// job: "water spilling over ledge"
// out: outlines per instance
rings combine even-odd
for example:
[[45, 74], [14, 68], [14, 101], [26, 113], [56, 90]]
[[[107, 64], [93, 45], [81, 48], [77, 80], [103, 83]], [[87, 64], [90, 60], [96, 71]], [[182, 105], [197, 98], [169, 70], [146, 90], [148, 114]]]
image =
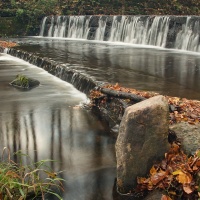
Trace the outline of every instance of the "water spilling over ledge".
[[92, 78], [85, 74], [81, 73], [78, 71], [74, 69], [70, 69], [67, 65], [68, 64], [60, 64], [47, 58], [42, 58], [31, 53], [26, 52], [14, 49], [7, 49], [7, 53], [13, 56], [17, 57], [26, 61], [41, 68], [42, 68], [47, 71], [51, 74], [54, 75], [59, 78], [70, 83], [79, 90], [87, 94], [89, 93], [89, 91], [97, 86], [97, 82], [95, 82]]
[[166, 48], [172, 48], [191, 51], [200, 52], [200, 43], [199, 39], [200, 33], [200, 17], [196, 16], [49, 16], [42, 19], [41, 27], [39, 35], [45, 37], [45, 36], [52, 37], [60, 37], [93, 40], [115, 42], [121, 42], [126, 43], [148, 45], [152, 45], [161, 47]]

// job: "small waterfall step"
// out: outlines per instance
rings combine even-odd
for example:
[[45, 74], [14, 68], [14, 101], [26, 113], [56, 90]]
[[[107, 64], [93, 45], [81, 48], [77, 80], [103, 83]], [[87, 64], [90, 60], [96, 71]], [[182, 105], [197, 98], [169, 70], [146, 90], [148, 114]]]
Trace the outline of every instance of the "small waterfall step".
[[42, 58], [31, 53], [11, 48], [12, 49], [7, 49], [6, 53], [16, 57], [24, 60], [47, 71], [53, 75], [61, 79], [70, 83], [76, 88], [80, 91], [86, 93], [84, 94], [89, 94], [90, 90], [91, 90], [98, 86], [98, 82], [94, 80], [90, 77], [89, 76], [78, 71], [67, 66], [67, 64], [61, 64], [51, 60], [47, 58]]

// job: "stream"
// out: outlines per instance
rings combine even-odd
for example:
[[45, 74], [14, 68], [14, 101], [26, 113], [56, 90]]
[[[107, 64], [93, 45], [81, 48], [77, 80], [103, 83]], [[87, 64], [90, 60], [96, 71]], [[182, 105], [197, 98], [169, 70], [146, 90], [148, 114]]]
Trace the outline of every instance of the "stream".
[[[112, 190], [116, 174], [116, 166], [114, 148], [115, 138], [105, 127], [100, 120], [93, 116], [89, 110], [80, 108], [82, 104], [88, 101], [85, 94], [81, 93], [68, 83], [61, 80], [51, 75], [45, 71], [24, 61], [6, 54], [0, 54], [0, 126], [0, 150], [7, 146], [13, 152], [20, 150], [31, 157], [34, 162], [44, 159], [49, 159], [57, 161], [49, 163], [50, 167], [56, 172], [63, 171], [60, 176], [67, 181], [64, 184], [65, 191], [60, 194], [65, 200], [112, 200]], [[16, 74], [22, 74], [40, 81], [40, 86], [28, 91], [23, 91], [10, 86], [9, 83], [15, 78]], [[53, 197], [48, 197], [48, 199], [53, 199]]]

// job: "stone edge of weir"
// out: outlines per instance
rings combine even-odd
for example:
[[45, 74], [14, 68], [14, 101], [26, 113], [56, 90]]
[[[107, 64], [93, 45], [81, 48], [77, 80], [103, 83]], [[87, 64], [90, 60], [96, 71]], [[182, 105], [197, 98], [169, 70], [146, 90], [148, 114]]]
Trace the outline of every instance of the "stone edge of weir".
[[[130, 93], [118, 92], [101, 87], [101, 83], [96, 81], [84, 74], [76, 70], [71, 69], [63, 64], [58, 63], [47, 58], [42, 58], [27, 52], [10, 48], [4, 48], [0, 47], [0, 53], [6, 53], [24, 60], [45, 70], [61, 79], [70, 83], [79, 90], [89, 95], [90, 91], [94, 89], [103, 93], [109, 100], [101, 106], [101, 98], [95, 100], [96, 104], [91, 110], [106, 122], [110, 128], [117, 127], [115, 131], [120, 133], [116, 134], [117, 138], [116, 147], [117, 173], [116, 189], [119, 191], [118, 195], [125, 194], [136, 185], [136, 176], [145, 176], [148, 172], [153, 164], [154, 161], [159, 161], [169, 149], [169, 144], [167, 140], [169, 128], [175, 131], [177, 135], [181, 139], [183, 150], [185, 150], [187, 154], [192, 154], [199, 146], [200, 137], [196, 138], [200, 130], [200, 125], [195, 126], [187, 124], [187, 122], [176, 124], [169, 127], [168, 119], [169, 113], [169, 106], [165, 96], [160, 95], [146, 99], [136, 95], [130, 95]], [[127, 104], [121, 99], [127, 99], [127, 98], [131, 99], [132, 104]], [[194, 136], [197, 143], [196, 145], [194, 142]], [[188, 133], [192, 137], [188, 138]], [[190, 144], [194, 144], [193, 148]]]

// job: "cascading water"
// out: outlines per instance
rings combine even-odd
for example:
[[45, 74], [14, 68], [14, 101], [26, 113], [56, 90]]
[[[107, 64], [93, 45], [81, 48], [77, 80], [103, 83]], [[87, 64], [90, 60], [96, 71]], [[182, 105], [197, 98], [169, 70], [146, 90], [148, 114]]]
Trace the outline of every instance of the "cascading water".
[[52, 37], [53, 35], [53, 30], [54, 22], [54, 18], [52, 16], [51, 20], [51, 24], [50, 27], [48, 31], [48, 37]]
[[195, 51], [200, 52], [200, 46], [199, 42], [200, 34], [200, 22], [198, 21], [194, 21], [193, 22], [192, 17], [188, 16], [187, 19], [186, 24], [183, 25], [181, 30], [180, 31], [177, 35], [175, 43], [175, 48], [178, 49], [193, 51]]
[[151, 17], [146, 18], [138, 16], [133, 16], [125, 17], [127, 16], [122, 16], [120, 23], [117, 18], [118, 17], [114, 17], [113, 22], [112, 28], [111, 29], [111, 33], [109, 41], [116, 42], [114, 41], [123, 42], [137, 44], [151, 45], [165, 47], [165, 46], [167, 35], [169, 24], [169, 17], [155, 17], [150, 26], [150, 21], [152, 21]]
[[42, 23], [40, 30], [40, 32], [39, 36], [43, 36], [44, 34], [44, 30], [47, 17], [44, 17]]
[[57, 37], [62, 37], [84, 39], [104, 41], [115, 42], [121, 42], [135, 44], [150, 45], [162, 47], [173, 48], [192, 51], [200, 51], [200, 44], [199, 40], [200, 36], [200, 18], [195, 16], [191, 17], [177, 16], [178, 17], [172, 16], [54, 16], [50, 17], [45, 17], [43, 20], [41, 25], [40, 36]]
[[151, 45], [165, 47], [166, 43], [167, 35], [169, 27], [169, 17], [162, 17], [158, 16], [160, 17], [156, 17], [153, 22], [150, 29], [149, 30], [147, 36], [148, 39], [146, 44], [150, 44]]
[[114, 16], [112, 25], [110, 38], [109, 41], [113, 42], [117, 41], [121, 41], [121, 38], [123, 30], [124, 22], [126, 18], [125, 16], [122, 16], [122, 18], [120, 22], [118, 22], [117, 17], [118, 16]]
[[83, 38], [85, 34], [84, 35], [85, 27], [85, 16], [71, 16], [69, 20], [68, 33], [67, 37], [70, 38]]
[[104, 21], [103, 18], [103, 16], [101, 16], [99, 20], [99, 25], [96, 31], [95, 40], [103, 41], [104, 39], [106, 25], [107, 17]]

